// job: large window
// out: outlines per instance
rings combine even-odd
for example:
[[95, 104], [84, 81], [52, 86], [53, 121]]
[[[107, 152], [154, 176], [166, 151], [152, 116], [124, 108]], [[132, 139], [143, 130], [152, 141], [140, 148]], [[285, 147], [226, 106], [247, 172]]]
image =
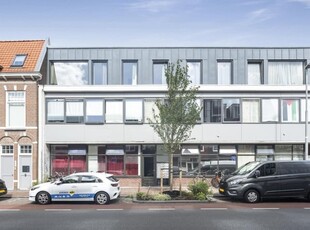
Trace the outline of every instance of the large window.
[[53, 62], [51, 66], [51, 75], [50, 84], [59, 85], [85, 85], [89, 84], [88, 73], [88, 63], [86, 62]]
[[82, 100], [78, 100], [76, 101], [66, 101], [66, 122], [69, 123], [80, 123], [84, 122], [84, 115], [83, 102]]
[[101, 99], [87, 99], [86, 102], [86, 111], [85, 122], [88, 123], [103, 123], [104, 121], [104, 113], [103, 115], [104, 101]]
[[47, 101], [47, 122], [64, 122], [64, 99], [50, 99], [48, 100]]
[[141, 123], [143, 119], [143, 100], [141, 99], [127, 99], [125, 102], [125, 122], [130, 123]]
[[123, 84], [126, 85], [137, 85], [138, 65], [137, 61], [123, 61]]
[[190, 79], [194, 85], [197, 85], [201, 83], [201, 62], [199, 61], [187, 61], [188, 70], [188, 74], [190, 78]]
[[[148, 118], [149, 119], [153, 120], [153, 117], [155, 111], [156, 116], [157, 115], [159, 114], [159, 111], [156, 105], [155, 106], [156, 99], [145, 99], [144, 104], [144, 121], [145, 123], [149, 123], [149, 122]], [[153, 111], [154, 108], [154, 112]]]
[[262, 99], [262, 122], [278, 122], [279, 120], [279, 100], [277, 99]]
[[166, 84], [166, 80], [165, 71], [167, 69], [168, 63], [165, 61], [154, 61], [153, 64], [153, 83], [156, 84]]
[[268, 64], [268, 84], [273, 85], [302, 85], [303, 83], [303, 63], [301, 62], [276, 62], [270, 61]]
[[299, 100], [293, 99], [284, 99], [286, 100], [282, 100], [282, 122], [299, 122]]
[[248, 85], [260, 85], [261, 83], [261, 63], [248, 63]]
[[25, 113], [25, 92], [21, 91], [10, 91], [12, 92], [7, 92], [7, 121], [6, 123], [7, 127], [14, 128], [21, 127], [25, 127], [26, 114]]
[[107, 83], [108, 72], [107, 67], [108, 66], [107, 62], [94, 62], [93, 65], [93, 85], [106, 85]]
[[240, 99], [223, 99], [223, 108], [224, 118], [224, 122], [235, 122], [240, 121]]
[[205, 100], [204, 101], [204, 122], [212, 123], [217, 122], [221, 122], [221, 99], [207, 99]]
[[243, 99], [242, 102], [242, 121], [248, 123], [258, 123], [260, 120], [260, 103], [259, 99]]
[[123, 101], [119, 100], [114, 100], [116, 101], [106, 101], [106, 123], [123, 123]]
[[228, 85], [232, 84], [232, 62], [230, 61], [221, 61], [217, 63], [218, 79], [218, 84], [221, 85]]

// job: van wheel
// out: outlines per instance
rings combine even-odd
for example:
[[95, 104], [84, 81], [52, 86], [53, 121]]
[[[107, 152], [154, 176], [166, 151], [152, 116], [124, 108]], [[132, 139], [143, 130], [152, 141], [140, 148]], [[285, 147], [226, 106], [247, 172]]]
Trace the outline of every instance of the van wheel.
[[110, 199], [108, 194], [104, 192], [98, 192], [95, 197], [95, 203], [98, 204], [102, 205], [105, 204], [109, 203]]
[[244, 196], [244, 200], [248, 203], [255, 203], [259, 202], [260, 199], [260, 195], [258, 191], [253, 189], [251, 189], [247, 191]]

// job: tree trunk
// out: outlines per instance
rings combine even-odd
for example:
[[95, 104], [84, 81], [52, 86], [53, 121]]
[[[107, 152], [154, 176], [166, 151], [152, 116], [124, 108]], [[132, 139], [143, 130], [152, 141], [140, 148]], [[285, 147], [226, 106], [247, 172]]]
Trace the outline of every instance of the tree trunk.
[[174, 190], [173, 189], [173, 153], [170, 153], [170, 163], [169, 161], [170, 165], [169, 164], [170, 171], [170, 191]]

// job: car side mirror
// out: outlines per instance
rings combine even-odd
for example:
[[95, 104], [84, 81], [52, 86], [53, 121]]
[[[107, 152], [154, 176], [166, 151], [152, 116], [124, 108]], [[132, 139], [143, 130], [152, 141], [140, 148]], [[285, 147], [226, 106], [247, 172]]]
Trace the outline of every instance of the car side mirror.
[[260, 177], [260, 171], [258, 170], [256, 170], [254, 175], [256, 178]]
[[55, 184], [58, 185], [59, 185], [63, 183], [63, 179], [61, 177], [59, 180], [55, 181]]

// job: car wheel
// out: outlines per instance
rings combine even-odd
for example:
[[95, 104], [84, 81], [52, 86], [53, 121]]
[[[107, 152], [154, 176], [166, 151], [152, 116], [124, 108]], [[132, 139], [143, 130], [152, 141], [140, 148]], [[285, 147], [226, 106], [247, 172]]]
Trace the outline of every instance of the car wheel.
[[50, 203], [51, 201], [51, 199], [49, 193], [42, 191], [44, 192], [40, 192], [36, 195], [36, 199], [37, 203], [42, 204], [40, 205], [45, 205]]
[[259, 202], [260, 198], [260, 195], [258, 191], [253, 189], [251, 189], [247, 191], [244, 196], [244, 200], [249, 203], [255, 203]]
[[107, 204], [110, 200], [109, 195], [107, 193], [103, 192], [98, 192], [95, 197], [95, 203], [97, 204], [104, 205], [102, 204]]

